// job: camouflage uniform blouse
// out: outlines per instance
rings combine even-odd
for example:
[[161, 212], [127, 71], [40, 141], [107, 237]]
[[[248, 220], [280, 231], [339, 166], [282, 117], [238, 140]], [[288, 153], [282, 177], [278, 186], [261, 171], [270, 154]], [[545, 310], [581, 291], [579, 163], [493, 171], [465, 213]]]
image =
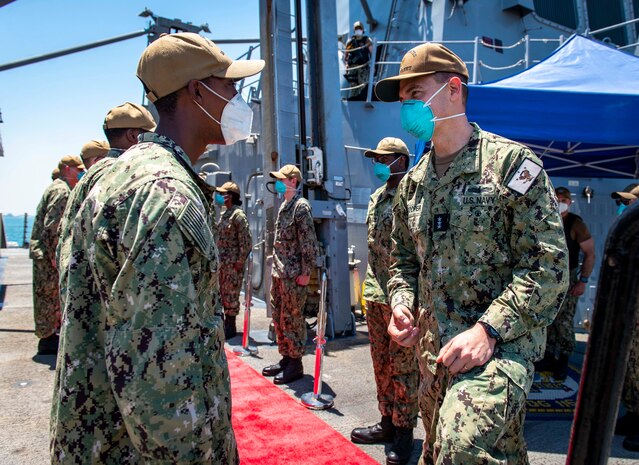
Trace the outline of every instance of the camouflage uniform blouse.
[[45, 259], [50, 262], [54, 259], [59, 237], [58, 230], [69, 197], [70, 189], [67, 183], [61, 179], [55, 179], [45, 190], [37, 208], [29, 245], [30, 251], [29, 258], [36, 259]]
[[143, 135], [139, 143], [114, 162], [90, 191], [73, 224], [67, 298], [64, 310], [53, 400], [50, 432], [52, 463], [117, 463], [182, 464], [190, 463], [235, 464], [239, 461], [230, 416], [231, 409], [229, 375], [223, 345], [223, 335], [218, 283], [218, 253], [210, 227], [209, 207], [203, 192], [204, 184], [193, 171], [188, 157], [179, 146], [167, 138], [150, 133]]
[[387, 291], [387, 284], [389, 279], [390, 253], [392, 243], [391, 236], [393, 220], [392, 205], [396, 189], [389, 190], [385, 184], [374, 192], [370, 199], [366, 221], [368, 228], [368, 262], [366, 278], [364, 284], [364, 300], [388, 304]]
[[276, 225], [274, 244], [273, 271], [273, 276], [285, 279], [295, 279], [301, 275], [310, 275], [316, 266], [316, 260], [319, 253], [319, 248], [309, 202], [298, 194], [289, 201], [283, 202], [279, 210]]
[[218, 231], [217, 235], [218, 237], [217, 242], [220, 258], [220, 263], [226, 266], [231, 266], [244, 263], [252, 246], [252, 241], [247, 218], [242, 209], [235, 205], [233, 205], [222, 214], [217, 227]]
[[105, 157], [91, 166], [87, 172], [78, 182], [70, 194], [59, 229], [59, 234], [60, 240], [56, 252], [56, 257], [60, 272], [60, 278], [61, 298], [64, 299], [67, 275], [66, 270], [68, 264], [71, 245], [71, 228], [82, 203], [85, 199], [92, 188], [115, 159], [125, 151], [111, 148], [107, 153]]
[[[541, 357], [545, 343], [545, 327], [552, 322], [560, 306], [568, 285], [568, 256], [554, 189], [546, 173], [540, 168], [536, 179], [526, 178], [524, 192], [519, 192], [508, 186], [516, 173], [520, 177], [522, 163], [542, 165], [529, 149], [519, 144], [486, 132], [475, 126], [468, 144], [457, 156], [444, 175], [438, 180], [431, 161], [432, 153], [428, 154], [403, 178], [394, 201], [394, 217], [391, 277], [389, 284], [390, 299], [393, 307], [401, 303], [424, 312], [435, 312], [443, 345], [456, 335], [472, 327], [478, 320], [486, 322], [496, 329], [504, 343], [496, 345], [496, 357], [503, 351], [527, 363]], [[528, 383], [519, 376], [528, 377], [530, 373], [508, 373], [519, 383]]]

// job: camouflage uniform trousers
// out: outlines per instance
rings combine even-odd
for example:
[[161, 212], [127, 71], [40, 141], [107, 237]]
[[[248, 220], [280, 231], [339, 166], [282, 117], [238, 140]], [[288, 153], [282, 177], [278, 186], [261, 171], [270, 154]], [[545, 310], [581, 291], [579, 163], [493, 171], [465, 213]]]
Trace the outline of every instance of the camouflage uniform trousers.
[[243, 279], [243, 273], [236, 271], [232, 265], [223, 265], [220, 269], [220, 288], [221, 298], [224, 309], [224, 314], [227, 316], [238, 316], [240, 308], [239, 296]]
[[521, 370], [531, 374], [526, 385], [522, 388], [505, 374], [502, 366], [519, 362], [493, 356], [485, 365], [473, 368], [468, 372], [450, 377], [440, 364], [430, 389], [439, 406], [435, 414], [437, 418], [437, 430], [432, 459], [423, 457], [420, 463], [427, 464], [501, 465], [505, 463], [509, 465], [528, 465], [528, 459], [526, 445], [523, 435], [526, 398], [532, 384], [532, 363], [528, 369], [520, 364]]
[[[573, 296], [567, 293], [560, 309], [552, 324], [548, 327], [547, 338], [546, 351], [553, 354], [564, 355], [569, 355], [573, 352], [575, 345], [575, 341], [574, 318], [579, 296]], [[570, 286], [572, 287], [578, 280], [578, 268], [570, 270]]]
[[418, 406], [417, 398], [418, 394], [419, 372], [414, 348], [401, 346], [391, 340], [387, 330], [392, 312], [391, 307], [385, 303], [377, 302], [367, 302], [367, 311], [366, 315], [370, 341], [370, 347], [377, 390], [378, 407], [382, 416], [392, 416], [392, 421], [395, 426], [405, 428], [415, 428], [417, 422]]
[[632, 338], [631, 347], [628, 363], [628, 367], [625, 378], [623, 389], [623, 397], [624, 405], [628, 411], [639, 415], [639, 322], [637, 322]]
[[61, 323], [60, 298], [58, 284], [58, 272], [49, 259], [33, 259], [33, 295], [34, 307], [35, 335], [39, 338], [45, 338], [50, 336], [56, 332], [59, 328]]
[[283, 279], [273, 275], [271, 289], [271, 295], [272, 315], [277, 338], [278, 348], [280, 355], [296, 359], [303, 356], [307, 337], [306, 330], [306, 323], [303, 314], [303, 309], [307, 296], [307, 287], [298, 285], [294, 279]]

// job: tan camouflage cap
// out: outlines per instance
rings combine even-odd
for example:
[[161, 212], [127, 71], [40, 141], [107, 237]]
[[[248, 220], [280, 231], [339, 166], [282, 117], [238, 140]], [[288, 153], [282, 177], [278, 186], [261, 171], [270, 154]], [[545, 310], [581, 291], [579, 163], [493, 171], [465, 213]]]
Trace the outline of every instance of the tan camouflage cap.
[[384, 79], [378, 82], [375, 87], [375, 93], [381, 101], [391, 102], [399, 100], [399, 82], [402, 80], [432, 74], [439, 72], [450, 72], [459, 74], [468, 79], [469, 75], [465, 63], [454, 53], [443, 45], [437, 43], [427, 42], [416, 47], [410, 50], [406, 53], [401, 61], [399, 75]]
[[147, 109], [140, 105], [128, 102], [111, 109], [106, 116], [103, 125], [103, 129], [143, 129], [147, 131], [155, 131], [156, 123], [152, 115]]
[[58, 168], [60, 171], [65, 167], [76, 167], [84, 170], [85, 167], [80, 157], [72, 155], [68, 155], [63, 157], [62, 157], [58, 164]]
[[230, 181], [225, 183], [220, 187], [216, 187], [216, 191], [223, 194], [224, 193], [230, 192], [235, 193], [240, 196], [240, 191], [238, 186], [235, 182]]
[[295, 178], [301, 182], [302, 178], [300, 170], [295, 166], [291, 164], [288, 164], [281, 167], [279, 171], [273, 171], [269, 173], [271, 177], [282, 180], [283, 179], [288, 179]]
[[632, 200], [639, 198], [639, 186], [635, 186], [635, 187], [628, 191], [629, 192], [623, 191], [614, 192], [611, 194], [611, 198], [615, 199], [619, 199]]
[[195, 33], [177, 33], [173, 34], [165, 34], [148, 46], [143, 53], [138, 63], [137, 76], [144, 83], [148, 90], [147, 98], [153, 102], [184, 87], [192, 80], [201, 80], [212, 76], [220, 78], [239, 79], [257, 74], [263, 69], [265, 64], [264, 60], [233, 60], [225, 54], [214, 42]]
[[386, 137], [379, 142], [376, 149], [370, 149], [365, 151], [364, 154], [367, 157], [372, 158], [378, 155], [399, 154], [403, 154], [409, 156], [409, 151], [407, 146], [401, 139], [392, 137]]
[[59, 178], [60, 176], [60, 170], [57, 166], [52, 172], [51, 176], [52, 180], [55, 180]]
[[105, 141], [91, 140], [82, 147], [80, 156], [83, 162], [93, 159], [98, 157], [105, 156], [110, 149], [109, 143]]

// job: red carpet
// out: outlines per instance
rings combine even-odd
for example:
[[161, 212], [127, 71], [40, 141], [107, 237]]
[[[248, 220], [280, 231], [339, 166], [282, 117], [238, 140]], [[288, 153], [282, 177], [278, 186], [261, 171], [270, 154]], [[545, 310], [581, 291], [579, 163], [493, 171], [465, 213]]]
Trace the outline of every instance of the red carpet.
[[232, 419], [242, 465], [377, 465], [378, 463], [291, 397], [254, 370], [231, 352], [226, 351], [231, 378], [233, 408]]

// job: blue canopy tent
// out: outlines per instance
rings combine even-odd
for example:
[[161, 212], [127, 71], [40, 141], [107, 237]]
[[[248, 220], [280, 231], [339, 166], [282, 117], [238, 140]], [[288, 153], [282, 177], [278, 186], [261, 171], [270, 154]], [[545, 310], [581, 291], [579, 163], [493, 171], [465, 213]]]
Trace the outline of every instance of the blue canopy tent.
[[470, 121], [475, 121], [484, 129], [523, 143], [531, 147], [542, 159], [549, 174], [557, 176], [588, 177], [635, 177], [637, 173], [637, 160], [639, 152], [639, 126], [636, 121], [639, 110], [639, 58], [578, 35], [574, 35], [548, 57], [534, 66], [515, 75], [486, 84], [470, 86], [467, 113]]

